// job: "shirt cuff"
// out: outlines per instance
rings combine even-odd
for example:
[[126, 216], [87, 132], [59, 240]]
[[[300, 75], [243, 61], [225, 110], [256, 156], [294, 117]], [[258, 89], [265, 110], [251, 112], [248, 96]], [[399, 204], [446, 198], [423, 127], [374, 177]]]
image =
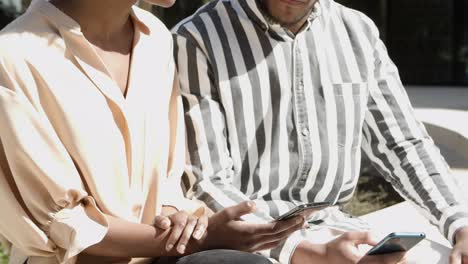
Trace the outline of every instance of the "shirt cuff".
[[[300, 231], [296, 231], [291, 235], [288, 238], [282, 246], [282, 247], [279, 253], [279, 256], [272, 256], [276, 259], [281, 263], [287, 264], [291, 263], [292, 257], [298, 245], [302, 242], [306, 240], [303, 236], [302, 236]], [[273, 248], [272, 252], [276, 251]]]
[[100, 212], [92, 198], [88, 196], [81, 203], [81, 205], [69, 209], [67, 208], [63, 209], [52, 215], [52, 219], [49, 224], [48, 229], [48, 234], [52, 241], [60, 248], [56, 249], [59, 253], [60, 263], [65, 263], [66, 261], [71, 259], [87, 248], [98, 243], [104, 238], [107, 233], [109, 225], [107, 219], [102, 212]]
[[458, 230], [463, 227], [468, 227], [468, 207], [465, 205], [457, 205], [449, 208], [444, 212], [441, 218], [439, 225], [439, 229], [444, 236], [454, 245], [455, 243], [455, 235]]

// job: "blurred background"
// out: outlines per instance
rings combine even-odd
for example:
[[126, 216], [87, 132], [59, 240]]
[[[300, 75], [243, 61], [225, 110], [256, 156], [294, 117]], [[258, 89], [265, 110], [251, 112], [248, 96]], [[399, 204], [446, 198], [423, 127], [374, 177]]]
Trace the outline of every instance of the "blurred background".
[[[382, 39], [387, 46], [390, 55], [398, 67], [403, 82], [419, 117], [423, 122], [457, 177], [464, 180], [468, 178], [468, 15], [468, 0], [334, 0], [361, 11], [368, 15], [379, 27]], [[399, 202], [401, 198], [378, 174], [368, 163], [364, 156], [362, 163], [362, 168], [360, 182], [354, 198], [344, 209], [355, 215], [362, 215]], [[141, 1], [137, 4], [156, 15], [170, 28], [182, 19], [192, 14], [201, 6], [211, 0], [178, 0], [174, 6], [168, 9], [153, 7]], [[0, 29], [24, 12], [31, 0], [0, 0]], [[7, 263], [7, 255], [0, 249], [0, 264]], [[2, 212], [0, 207], [0, 216], [9, 212]]]
[[[405, 84], [418, 85], [449, 85], [454, 86], [468, 85], [468, 15], [468, 0], [335, 0], [345, 5], [362, 11], [373, 19], [380, 29], [381, 35], [387, 46], [391, 56], [400, 69], [401, 75]], [[164, 21], [169, 28], [210, 0], [178, 0], [173, 8], [164, 10], [160, 8], [151, 7], [143, 2], [139, 4], [145, 8], [149, 9]], [[0, 0], [0, 27], [2, 27], [24, 11], [29, 4], [31, 0]]]

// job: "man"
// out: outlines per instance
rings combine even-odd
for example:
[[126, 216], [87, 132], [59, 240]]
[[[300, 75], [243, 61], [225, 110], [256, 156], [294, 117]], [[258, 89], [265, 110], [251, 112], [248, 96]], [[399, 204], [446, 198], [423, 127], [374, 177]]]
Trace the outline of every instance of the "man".
[[[451, 263], [459, 263], [468, 256], [468, 208], [461, 204], [462, 199], [449, 174], [448, 167], [422, 125], [416, 120], [395, 66], [389, 57], [375, 25], [365, 15], [329, 0], [226, 0], [211, 2], [175, 27], [175, 55], [178, 67], [184, 102], [188, 140], [189, 162], [184, 183], [188, 193], [204, 201], [215, 211], [245, 200], [256, 201], [258, 210], [253, 218], [269, 221], [298, 204], [327, 201], [339, 205], [350, 200], [356, 187], [362, 149], [385, 177], [406, 199], [417, 205], [454, 245]], [[366, 230], [365, 224], [340, 212], [337, 206], [323, 210], [314, 216], [312, 227], [289, 237], [284, 244], [264, 253], [284, 263], [357, 263], [362, 256], [356, 245], [376, 243], [364, 232], [349, 232], [332, 241], [337, 230]], [[373, 259], [373, 261], [391, 263], [397, 260]]]

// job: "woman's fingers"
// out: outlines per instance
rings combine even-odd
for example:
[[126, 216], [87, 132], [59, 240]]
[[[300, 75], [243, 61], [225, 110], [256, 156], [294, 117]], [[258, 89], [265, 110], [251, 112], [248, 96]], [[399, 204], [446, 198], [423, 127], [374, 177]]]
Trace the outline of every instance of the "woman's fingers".
[[193, 237], [197, 240], [201, 239], [205, 233], [208, 223], [208, 216], [204, 215], [198, 219], [198, 220], [197, 224], [193, 233]]
[[181, 233], [180, 239], [178, 243], [177, 250], [178, 253], [183, 254], [185, 253], [185, 250], [190, 238], [192, 237], [192, 232], [193, 234], [196, 225], [197, 225], [198, 220], [197, 218], [193, 216], [189, 216], [187, 219], [185, 227], [182, 234]]
[[154, 226], [162, 229], [167, 230], [172, 224], [172, 228], [166, 244], [166, 251], [171, 251], [177, 244], [176, 251], [181, 254], [184, 254], [188, 243], [191, 237], [193, 237], [198, 240], [202, 238], [206, 231], [208, 224], [208, 218], [205, 214], [199, 217], [193, 215], [189, 215], [187, 212], [181, 211], [176, 213], [169, 216], [157, 216], [154, 222]]
[[170, 236], [169, 237], [166, 244], [166, 250], [168, 251], [172, 250], [174, 246], [179, 239], [186, 226], [188, 218], [188, 214], [180, 212], [179, 213], [172, 215], [171, 218], [173, 224]]

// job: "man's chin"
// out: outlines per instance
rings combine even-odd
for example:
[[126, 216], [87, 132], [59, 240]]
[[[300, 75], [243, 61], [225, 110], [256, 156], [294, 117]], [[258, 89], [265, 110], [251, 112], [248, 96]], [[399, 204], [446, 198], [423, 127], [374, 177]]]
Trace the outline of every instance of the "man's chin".
[[145, 0], [145, 2], [165, 8], [169, 8], [169, 7], [173, 6], [176, 1], [177, 0]]
[[272, 17], [273, 22], [282, 26], [283, 27], [288, 28], [296, 25], [302, 21], [304, 17], [291, 19], [290, 20], [278, 19], [274, 17]]
[[290, 14], [290, 16], [278, 15], [274, 15], [270, 14], [270, 18], [276, 23], [279, 24], [284, 27], [288, 27], [297, 25], [297, 24], [302, 22], [300, 21], [304, 21], [306, 17], [307, 17], [310, 15], [311, 11], [308, 11], [308, 12], [301, 14], [298, 15], [294, 15]]

